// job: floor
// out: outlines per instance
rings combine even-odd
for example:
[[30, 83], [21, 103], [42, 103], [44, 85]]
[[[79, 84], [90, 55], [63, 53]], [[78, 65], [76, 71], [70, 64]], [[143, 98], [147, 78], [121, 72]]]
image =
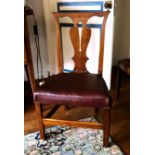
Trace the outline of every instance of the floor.
[[[114, 69], [112, 73], [112, 84], [111, 93], [113, 97], [114, 101], [113, 102], [112, 114], [111, 123], [112, 123], [111, 128], [111, 136], [113, 140], [117, 143], [125, 154], [125, 155], [129, 155], [130, 153], [130, 78], [126, 75], [124, 73], [123, 79], [121, 84], [120, 95], [119, 99], [117, 100], [116, 101], [115, 94], [115, 90], [116, 74], [116, 70]], [[35, 111], [32, 99], [31, 92], [29, 84], [25, 84], [24, 113], [24, 132], [25, 134], [39, 130], [38, 129], [38, 124], [37, 126]], [[53, 118], [65, 119], [76, 120], [83, 118], [89, 117], [90, 116], [94, 116], [94, 110], [91, 108], [81, 108], [83, 107], [76, 108], [74, 107], [68, 110], [66, 110], [64, 106], [63, 106], [58, 109], [58, 111], [53, 116]], [[49, 108], [52, 108], [48, 106], [47, 105], [44, 109], [45, 113], [48, 112]]]

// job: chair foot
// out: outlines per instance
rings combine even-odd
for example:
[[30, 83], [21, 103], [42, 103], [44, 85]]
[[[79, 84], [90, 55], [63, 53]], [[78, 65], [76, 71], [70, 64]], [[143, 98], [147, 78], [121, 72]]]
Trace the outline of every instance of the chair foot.
[[104, 108], [104, 115], [103, 113], [104, 117], [103, 119], [104, 123], [104, 129], [102, 130], [104, 130], [103, 145], [105, 147], [109, 147], [110, 143], [109, 142], [110, 128], [110, 117], [111, 109], [109, 108]]
[[45, 140], [45, 133], [40, 132], [40, 139]]
[[36, 114], [38, 122], [40, 134], [40, 139], [44, 140], [45, 139], [44, 126], [42, 122], [42, 115], [41, 104], [39, 103], [35, 103], [35, 106]]

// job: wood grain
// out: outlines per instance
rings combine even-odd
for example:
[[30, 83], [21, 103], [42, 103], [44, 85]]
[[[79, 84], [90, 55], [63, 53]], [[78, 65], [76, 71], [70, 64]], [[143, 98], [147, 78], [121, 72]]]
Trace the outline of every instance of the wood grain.
[[50, 124], [54, 125], [67, 126], [77, 127], [88, 128], [100, 129], [103, 129], [104, 125], [99, 123], [84, 122], [72, 121], [61, 120], [55, 119], [43, 119], [43, 124], [46, 125], [52, 125]]
[[86, 27], [83, 28], [82, 31], [81, 43], [80, 44], [79, 32], [77, 27], [72, 27], [70, 30], [70, 34], [72, 43], [74, 50], [74, 55], [72, 59], [73, 59], [75, 64], [74, 69], [76, 71], [87, 71], [86, 66], [86, 62], [88, 59], [88, 57], [86, 55], [86, 50], [90, 39], [91, 33], [91, 29]]
[[57, 23], [56, 21], [56, 39], [57, 53], [57, 59], [58, 65], [57, 63], [58, 69], [58, 73], [63, 72], [63, 62], [62, 49], [61, 44], [61, 40], [60, 36], [61, 38], [60, 29], [59, 21], [60, 20], [56, 19]]
[[[74, 50], [74, 54], [73, 59], [75, 64], [74, 69], [74, 71], [79, 71], [79, 72], [83, 71], [87, 71], [86, 67], [86, 63], [88, 59], [88, 58], [86, 55], [87, 46], [88, 46], [90, 40], [91, 34], [91, 29], [86, 26], [87, 22], [91, 17], [96, 16], [100, 17], [104, 17], [103, 20], [101, 29], [100, 40], [99, 58], [98, 65], [98, 73], [102, 73], [103, 67], [104, 61], [103, 63], [104, 57], [104, 46], [105, 28], [106, 22], [110, 11], [106, 11], [104, 12], [92, 12], [68, 13], [60, 13], [54, 12], [53, 15], [54, 16], [56, 20], [57, 40], [57, 48], [58, 62], [59, 70], [62, 71], [62, 66], [63, 68], [62, 61], [62, 54], [60, 38], [60, 31], [59, 22], [59, 18], [66, 17], [67, 17], [71, 18], [75, 26], [70, 29], [70, 36], [71, 40]], [[82, 22], [82, 36], [80, 40], [79, 36], [79, 33], [77, 24], [80, 22]], [[81, 39], [81, 44], [80, 42]]]
[[107, 108], [104, 108], [104, 113], [103, 120], [105, 121], [103, 121], [105, 125], [104, 126], [103, 131], [104, 129], [104, 137], [103, 142], [105, 147], [111, 146], [110, 145], [109, 141], [110, 133], [110, 129], [111, 117], [110, 119], [111, 113], [111, 109]]

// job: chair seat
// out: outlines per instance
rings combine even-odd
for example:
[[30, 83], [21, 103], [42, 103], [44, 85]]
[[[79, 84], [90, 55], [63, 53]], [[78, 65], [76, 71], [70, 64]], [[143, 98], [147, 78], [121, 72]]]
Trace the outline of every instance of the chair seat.
[[56, 75], [54, 75], [43, 85], [38, 88], [34, 93], [34, 100], [43, 104], [47, 104], [48, 103], [52, 104], [69, 105], [82, 106], [103, 107], [111, 107], [112, 99], [109, 92], [105, 82], [101, 74], [80, 73], [60, 73]]

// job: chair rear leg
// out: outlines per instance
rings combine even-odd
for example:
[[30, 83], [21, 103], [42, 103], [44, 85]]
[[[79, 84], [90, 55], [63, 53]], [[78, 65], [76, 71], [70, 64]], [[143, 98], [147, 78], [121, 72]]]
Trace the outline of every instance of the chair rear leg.
[[37, 102], [35, 104], [36, 113], [39, 127], [40, 133], [40, 138], [44, 140], [45, 139], [44, 126], [42, 122], [42, 113], [41, 104]]
[[104, 115], [103, 113], [104, 117], [103, 120], [104, 126], [104, 130], [103, 128], [104, 132], [103, 145], [104, 147], [108, 147], [109, 146], [109, 142], [110, 128], [110, 121], [111, 109], [109, 108], [104, 108]]
[[121, 78], [121, 70], [119, 66], [119, 63], [117, 67], [117, 71], [116, 84], [116, 99], [120, 98], [119, 97], [120, 92]]
[[99, 108], [95, 108], [95, 117], [98, 121], [99, 112]]
[[97, 108], [95, 108], [95, 118], [98, 122], [102, 123], [100, 122], [103, 122], [102, 115], [101, 117], [102, 112], [101, 109]]

